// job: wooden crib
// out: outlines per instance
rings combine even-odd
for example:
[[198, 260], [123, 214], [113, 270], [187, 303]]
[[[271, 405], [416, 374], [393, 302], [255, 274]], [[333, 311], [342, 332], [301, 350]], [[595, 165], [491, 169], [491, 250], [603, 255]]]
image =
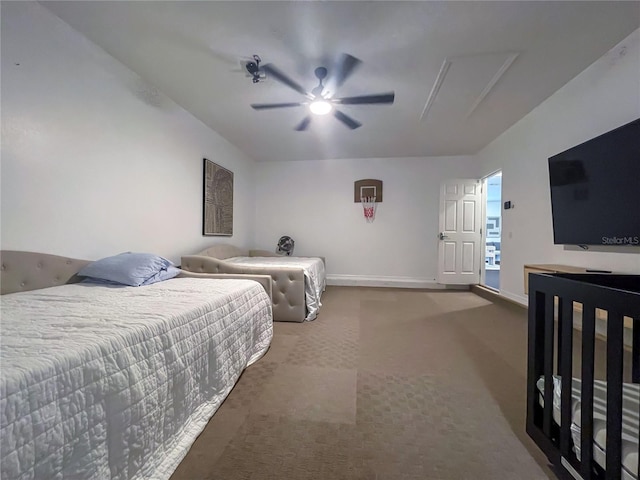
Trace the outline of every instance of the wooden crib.
[[[531, 274], [529, 280], [528, 372], [527, 385], [527, 432], [554, 465], [558, 466], [575, 478], [590, 480], [638, 479], [638, 417], [640, 410], [636, 392], [640, 391], [640, 291], [640, 275], [564, 274]], [[606, 345], [606, 374], [604, 379], [594, 381], [595, 343], [603, 339], [596, 332], [596, 323], [603, 325]], [[607, 440], [603, 447], [606, 454], [594, 460], [594, 434], [598, 431]], [[602, 407], [604, 415], [594, 414], [594, 385], [603, 392]], [[582, 329], [580, 349], [574, 352], [575, 325]], [[635, 443], [629, 440], [629, 424], [635, 432]], [[578, 355], [581, 368], [574, 368], [574, 355]], [[556, 397], [556, 413], [554, 417], [554, 393]]]

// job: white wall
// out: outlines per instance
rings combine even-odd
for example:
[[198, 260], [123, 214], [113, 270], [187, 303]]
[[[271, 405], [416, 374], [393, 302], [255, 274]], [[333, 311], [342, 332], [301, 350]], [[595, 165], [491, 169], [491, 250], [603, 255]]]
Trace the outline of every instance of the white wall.
[[[569, 251], [553, 245], [546, 163], [547, 157], [640, 116], [640, 44], [638, 30], [624, 42], [625, 55], [616, 47], [474, 157], [372, 159], [256, 164], [241, 152], [37, 3], [3, 2], [2, 7], [2, 61], [1, 244], [4, 249], [32, 250], [91, 259], [127, 250], [153, 251], [179, 261], [179, 256], [218, 241], [271, 249], [283, 233], [295, 237], [297, 254], [326, 255], [329, 275], [336, 282], [423, 286], [435, 280], [437, 263], [438, 199], [440, 181], [455, 177], [476, 177], [503, 169], [503, 200], [511, 200], [517, 208], [503, 212], [502, 279], [503, 295], [522, 301], [523, 263], [561, 263], [640, 273], [640, 250], [625, 250], [632, 253]], [[203, 156], [235, 172], [234, 237], [201, 237]], [[362, 206], [353, 203], [353, 182], [364, 177], [384, 180], [384, 202], [379, 205], [375, 223], [367, 224], [362, 217]]]
[[[262, 163], [257, 166], [256, 246], [273, 250], [281, 235], [290, 235], [295, 239], [295, 255], [322, 255], [326, 257], [329, 282], [335, 284], [418, 286], [434, 286], [437, 270], [439, 195], [440, 182], [452, 178], [474, 178], [476, 173], [471, 157], [439, 157], [429, 158], [343, 159], [336, 160]], [[383, 180], [383, 202], [378, 205], [375, 221], [369, 225], [364, 219], [362, 205], [354, 203], [354, 181], [368, 178]]]
[[[523, 291], [523, 265], [527, 263], [555, 263], [609, 270], [625, 273], [640, 273], [640, 249], [632, 247], [597, 247], [591, 249], [596, 251], [581, 251], [575, 247], [554, 246], [553, 241], [547, 159], [553, 155], [640, 117], [640, 30], [638, 30], [593, 64], [480, 152], [477, 156], [483, 175], [502, 168], [503, 174], [503, 201], [511, 200], [515, 205], [514, 209], [503, 212], [503, 234], [501, 260], [501, 294], [521, 302], [527, 301]], [[640, 193], [638, 204], [625, 206], [631, 215], [640, 215]]]
[[217, 241], [229, 241], [228, 237], [202, 237], [202, 158], [206, 157], [234, 172], [234, 235], [230, 241], [239, 246], [250, 246], [254, 236], [255, 199], [254, 162], [225, 140], [37, 3], [2, 2], [2, 116], [1, 241], [3, 249], [31, 250], [82, 258], [93, 259], [129, 250], [154, 252], [178, 262], [181, 254], [191, 253]]

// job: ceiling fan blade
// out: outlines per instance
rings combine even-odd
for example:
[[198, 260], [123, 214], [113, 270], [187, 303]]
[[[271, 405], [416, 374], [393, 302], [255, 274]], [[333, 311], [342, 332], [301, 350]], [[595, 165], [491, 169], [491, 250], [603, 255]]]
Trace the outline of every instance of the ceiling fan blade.
[[331, 92], [335, 93], [337, 90], [354, 71], [357, 66], [361, 63], [361, 60], [348, 54], [342, 54], [337, 61], [332, 75], [328, 82], [327, 89]]
[[339, 120], [352, 129], [355, 129], [361, 126], [362, 124], [338, 110], [334, 110], [334, 116]]
[[350, 104], [393, 104], [395, 96], [394, 92], [388, 92], [390, 93], [355, 96], [340, 98], [333, 99], [333, 102], [337, 104], [341, 104], [345, 105]]
[[304, 118], [295, 128], [296, 131], [303, 131], [307, 129], [311, 120], [311, 116], [308, 116]]
[[275, 79], [295, 90], [303, 95], [310, 96], [310, 94], [301, 86], [281, 71], [271, 64], [266, 64], [261, 67], [267, 76], [271, 76]]
[[259, 104], [251, 104], [252, 108], [257, 110], [268, 109], [288, 107], [294, 107], [303, 105], [303, 103], [297, 102], [293, 102], [289, 103], [281, 103]]

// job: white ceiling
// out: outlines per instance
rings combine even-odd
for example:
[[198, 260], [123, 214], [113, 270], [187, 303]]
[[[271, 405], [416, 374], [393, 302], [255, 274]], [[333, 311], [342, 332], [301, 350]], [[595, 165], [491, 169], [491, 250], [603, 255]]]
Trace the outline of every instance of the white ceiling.
[[[42, 2], [50, 10], [257, 161], [451, 155], [474, 154], [640, 26], [640, 2], [592, 1], [401, 2], [397, 1], [191, 2], [82, 2]], [[345, 105], [339, 109], [364, 124], [352, 131], [332, 116], [314, 117], [308, 131], [298, 133], [293, 129], [307, 114], [306, 107], [254, 111], [249, 104], [304, 101], [303, 96], [272, 78], [254, 85], [241, 66], [241, 60], [257, 53], [265, 63], [271, 63], [309, 90], [318, 84], [313, 72], [317, 66], [330, 67], [341, 53], [351, 54], [363, 62], [338, 91], [338, 97], [395, 91], [394, 105]], [[153, 96], [137, 91], [139, 97], [152, 102]]]

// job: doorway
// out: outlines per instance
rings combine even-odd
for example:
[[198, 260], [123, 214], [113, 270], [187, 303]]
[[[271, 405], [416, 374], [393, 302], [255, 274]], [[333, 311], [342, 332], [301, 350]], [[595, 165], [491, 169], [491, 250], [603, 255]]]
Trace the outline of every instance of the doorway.
[[438, 258], [438, 283], [446, 285], [477, 285], [480, 281], [481, 272], [479, 267], [484, 249], [482, 242], [482, 213], [483, 205], [482, 182], [478, 179], [451, 179], [441, 183], [440, 200]]
[[502, 180], [502, 172], [499, 171], [485, 178], [486, 203], [484, 211], [485, 213], [485, 248], [484, 279], [484, 286], [500, 291], [501, 240], [502, 224], [501, 214], [502, 206], [501, 194]]

